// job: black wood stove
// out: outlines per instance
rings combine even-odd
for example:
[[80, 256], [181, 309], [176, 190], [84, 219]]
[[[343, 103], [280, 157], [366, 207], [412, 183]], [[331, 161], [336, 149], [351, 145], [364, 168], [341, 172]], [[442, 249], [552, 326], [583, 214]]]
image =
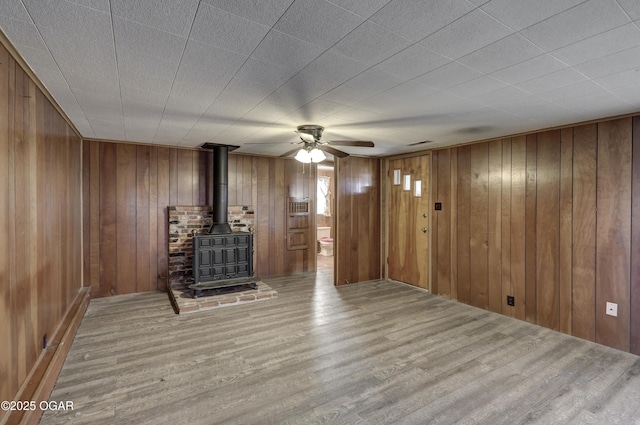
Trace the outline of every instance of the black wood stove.
[[212, 214], [213, 222], [208, 234], [193, 236], [193, 273], [194, 283], [188, 287], [192, 290], [194, 297], [206, 295], [213, 290], [243, 286], [256, 287], [259, 278], [253, 276], [253, 234], [244, 232], [232, 232], [228, 222], [228, 156], [229, 146], [223, 145], [206, 144], [203, 148], [211, 148], [213, 152], [212, 161], [213, 174], [212, 181]]

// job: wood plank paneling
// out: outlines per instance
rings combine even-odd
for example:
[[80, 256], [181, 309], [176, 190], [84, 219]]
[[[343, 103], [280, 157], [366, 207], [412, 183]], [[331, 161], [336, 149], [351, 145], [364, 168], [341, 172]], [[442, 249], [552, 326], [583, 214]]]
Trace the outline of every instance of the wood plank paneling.
[[22, 313], [21, 308], [21, 299], [14, 295], [18, 290], [17, 284], [16, 243], [16, 206], [15, 183], [16, 176], [15, 149], [16, 132], [15, 123], [16, 109], [15, 105], [16, 89], [16, 78], [15, 71], [16, 65], [14, 61], [9, 61], [9, 115], [8, 119], [9, 127], [9, 140], [8, 183], [11, 193], [8, 200], [9, 209], [8, 214], [9, 221], [11, 225], [7, 234], [10, 242], [10, 248], [6, 254], [9, 258], [8, 280], [10, 291], [9, 299], [10, 303], [9, 311], [13, 313], [10, 317], [10, 325], [11, 339], [14, 344], [14, 348], [11, 352], [11, 363], [13, 367], [9, 378], [12, 383], [13, 388], [17, 388], [20, 381], [20, 350], [23, 346], [24, 335], [18, 334], [20, 321], [17, 315]]
[[116, 245], [116, 279], [114, 283], [117, 287], [116, 292], [125, 294], [137, 292], [136, 277], [136, 254], [135, 250], [137, 246], [136, 239], [136, 176], [137, 165], [136, 160], [136, 146], [128, 144], [119, 144], [115, 147], [117, 151], [116, 180], [116, 230], [117, 234]]
[[180, 181], [179, 179], [180, 175], [178, 171], [178, 150], [169, 148], [168, 151], [169, 168], [168, 169], [169, 193], [169, 202], [165, 205], [179, 205], [179, 197]]
[[[439, 294], [438, 269], [439, 255], [447, 255], [446, 251], [439, 249], [438, 231], [440, 214], [430, 204], [429, 209], [433, 208], [431, 216], [431, 226], [430, 233], [432, 250], [430, 251], [431, 263], [431, 279], [429, 287], [432, 293]], [[432, 169], [430, 185], [433, 191], [433, 200], [432, 204], [439, 202], [438, 181], [439, 174], [437, 171], [439, 167], [439, 158], [442, 151], [436, 151], [431, 156], [431, 165]], [[402, 251], [398, 252], [397, 258], [402, 259], [406, 258], [407, 252], [407, 247], [405, 242], [401, 246]], [[395, 202], [399, 201], [402, 209], [402, 185], [397, 190], [398, 199]], [[396, 229], [396, 233], [400, 235], [398, 239], [404, 238], [404, 228]], [[392, 204], [394, 201], [392, 198]]]
[[[66, 133], [68, 152], [68, 163], [69, 171], [67, 175], [67, 205], [65, 206], [67, 223], [67, 231], [68, 235], [66, 261], [67, 259], [67, 275], [65, 308], [61, 310], [61, 321], [65, 316], [68, 308], [72, 306], [77, 298], [78, 292], [83, 285], [82, 260], [82, 162], [82, 141], [67, 124]], [[33, 225], [32, 234], [35, 240], [37, 229], [37, 214], [32, 210], [32, 221]], [[31, 163], [36, 163], [37, 155], [33, 155]], [[37, 193], [37, 189], [33, 187], [32, 194]], [[35, 91], [35, 85], [31, 85]]]
[[[352, 215], [352, 228], [359, 229], [362, 225], [362, 231], [357, 232], [357, 241], [352, 242], [352, 248], [350, 252], [350, 263], [355, 272], [355, 276], [360, 276], [366, 273], [368, 262], [367, 258], [369, 245], [369, 235], [366, 228], [361, 221], [368, 217], [368, 209], [365, 210], [365, 205], [369, 205], [368, 201], [360, 197], [360, 199], [353, 199], [351, 204], [354, 211]], [[367, 180], [368, 179], [366, 165], [361, 161], [355, 161], [354, 166], [354, 174], [363, 178], [351, 181], [355, 184], [354, 192], [360, 194], [366, 194]], [[357, 277], [354, 281], [359, 281]]]
[[537, 306], [536, 315], [537, 323], [545, 327], [557, 330], [559, 329], [559, 228], [560, 170], [560, 131], [548, 131], [539, 134], [537, 142], [536, 201], [536, 294]]
[[238, 173], [237, 169], [238, 167], [238, 163], [241, 159], [241, 157], [236, 155], [229, 155], [228, 162], [228, 205], [239, 205], [242, 203], [238, 201], [238, 184], [237, 186]]
[[149, 156], [150, 161], [149, 168], [149, 280], [148, 289], [153, 290], [156, 288], [161, 288], [163, 284], [163, 280], [159, 278], [159, 269], [158, 258], [159, 246], [158, 242], [159, 238], [158, 226], [160, 214], [158, 200], [158, 147], [151, 146]]
[[[582, 338], [627, 351], [638, 352], [640, 333], [638, 321], [640, 306], [640, 243], [634, 243], [640, 234], [640, 190], [640, 118], [629, 117], [462, 146], [450, 150], [457, 154], [446, 159], [449, 148], [432, 152], [439, 171], [434, 170], [434, 179], [456, 179], [452, 186], [435, 184], [439, 198], [446, 197], [445, 191], [455, 198], [451, 211], [437, 216], [435, 227], [440, 220], [455, 220], [456, 243], [448, 247], [440, 243], [437, 234], [432, 235], [432, 261], [437, 262], [449, 255], [457, 260], [451, 262], [452, 292], [456, 291], [458, 300]], [[618, 303], [618, 317], [605, 315], [606, 301]], [[432, 273], [432, 284], [437, 289], [441, 279], [440, 273]], [[506, 295], [514, 295], [514, 308], [506, 306]]]
[[9, 339], [14, 347], [9, 354], [11, 358], [10, 363], [12, 367], [6, 371], [11, 388], [11, 395], [15, 393], [19, 386], [19, 351], [20, 343], [24, 336], [17, 334], [16, 323], [20, 299], [13, 295], [17, 291], [16, 258], [16, 237], [15, 187], [16, 172], [15, 155], [15, 90], [15, 61], [10, 59], [6, 61], [8, 79], [7, 84], [8, 93], [7, 98], [8, 105], [7, 116], [7, 124], [8, 130], [7, 139], [7, 178], [6, 182], [9, 191], [7, 199], [7, 216], [9, 225], [6, 233], [9, 244], [4, 254], [9, 260], [5, 281], [8, 283], [7, 288], [8, 295], [7, 299], [9, 315], [8, 325]]
[[380, 160], [371, 158], [347, 157], [339, 160], [335, 170], [337, 179], [336, 224], [336, 240], [338, 244], [338, 251], [336, 259], [336, 284], [340, 285], [365, 281], [380, 278], [380, 220], [379, 209], [372, 215], [370, 205], [379, 205], [380, 199]]
[[[58, 178], [57, 183], [59, 188], [58, 193], [65, 193], [57, 202], [58, 214], [58, 221], [59, 231], [58, 236], [60, 239], [62, 255], [59, 261], [59, 265], [62, 282], [61, 302], [56, 304], [60, 307], [65, 300], [67, 282], [69, 281], [68, 270], [68, 244], [69, 234], [67, 224], [67, 217], [61, 212], [68, 206], [68, 193], [64, 189], [69, 187], [68, 179], [69, 175], [65, 175]], [[57, 153], [58, 163], [68, 169], [69, 152], [68, 139], [63, 123], [58, 120], [57, 125], [59, 141], [59, 149]], [[64, 311], [57, 310], [56, 315], [61, 318], [64, 314]]]
[[470, 149], [471, 159], [470, 157], [471, 176], [470, 189], [471, 193], [470, 198], [470, 239], [469, 243], [470, 251], [470, 305], [486, 309], [488, 308], [488, 185], [489, 174], [488, 165], [489, 151], [487, 142], [482, 144], [471, 145]]
[[[366, 172], [369, 177], [367, 191], [369, 205], [362, 205], [365, 210], [364, 215], [368, 214], [368, 220], [365, 221], [365, 230], [369, 235], [368, 251], [367, 258], [368, 268], [365, 275], [361, 275], [360, 279], [373, 279], [374, 275], [379, 278], [383, 277], [382, 240], [382, 220], [380, 208], [371, 208], [371, 205], [380, 205], [381, 201], [383, 186], [381, 178], [381, 160], [366, 160], [367, 168]], [[428, 238], [425, 234], [424, 243], [418, 244], [417, 249], [423, 253], [424, 265], [421, 272], [424, 276], [425, 285], [428, 281]], [[423, 182], [423, 200], [419, 206], [424, 212], [428, 211], [430, 195], [429, 185]], [[423, 171], [423, 175], [429, 176], [430, 157], [422, 159], [421, 166]], [[428, 229], [428, 219], [426, 219], [426, 225]]]
[[[598, 123], [597, 199], [596, 315], [596, 342], [626, 351], [629, 351], [630, 313], [629, 307], [630, 286], [631, 182], [631, 117], [617, 120]], [[606, 302], [618, 303], [618, 317], [606, 315], [605, 306]]]
[[100, 183], [99, 216], [100, 272], [100, 296], [116, 295], [117, 275], [117, 187], [116, 183], [117, 171], [117, 157], [115, 144], [100, 143]]
[[502, 291], [501, 310], [502, 314], [512, 317], [514, 316], [514, 307], [507, 304], [507, 296], [513, 296], [513, 290], [511, 282], [511, 194], [512, 172], [512, 144], [511, 139], [504, 139], [500, 141], [502, 145], [501, 206], [501, 285]]
[[595, 294], [596, 268], [596, 190], [597, 168], [597, 124], [574, 127], [573, 191], [573, 217], [572, 224], [573, 230], [572, 263], [572, 335], [595, 342]]
[[193, 194], [193, 180], [194, 176], [193, 169], [193, 158], [195, 151], [179, 149], [180, 150], [176, 150], [177, 154], [177, 194], [177, 204], [171, 204], [174, 205], [194, 205]]
[[572, 272], [573, 215], [573, 128], [562, 129], [561, 136], [560, 183], [559, 234], [559, 330], [564, 333], [571, 334]]
[[[282, 158], [275, 159], [273, 178], [273, 189], [269, 197], [273, 200], [271, 212], [274, 218], [274, 224], [273, 229], [276, 235], [285, 235], [286, 219], [286, 215], [285, 206], [289, 196], [289, 192], [287, 186], [285, 186], [285, 165], [286, 160]], [[273, 248], [270, 252], [274, 259], [273, 275], [280, 275], [289, 274], [292, 272], [286, 268], [291, 265], [286, 264], [285, 255], [285, 244], [279, 243], [278, 238], [270, 238], [273, 243]]]
[[[51, 113], [52, 109], [48, 107], [45, 96], [42, 92], [38, 91], [36, 95], [37, 110], [36, 125], [36, 142], [37, 148], [36, 167], [39, 171], [37, 174], [37, 195], [39, 202], [37, 222], [37, 228], [40, 233], [46, 226], [48, 212], [41, 206], [46, 205], [47, 193], [47, 181], [50, 176], [46, 171], [50, 158], [48, 154], [47, 144], [50, 142], [48, 133], [51, 129]], [[37, 326], [37, 336], [42, 335], [44, 330], [49, 326], [49, 307], [48, 300], [50, 299], [53, 289], [46, 280], [39, 280], [37, 290], [38, 294], [37, 309], [38, 313]], [[47, 245], [47, 237], [45, 240], [40, 242], [37, 247], [37, 267], [44, 269], [48, 267], [49, 262], [44, 259], [48, 258], [49, 252]], [[46, 273], [45, 269], [38, 273]]]
[[[16, 390], [16, 385], [11, 376], [14, 370], [12, 351], [13, 341], [11, 334], [11, 287], [10, 272], [11, 264], [10, 253], [13, 248], [13, 242], [8, 238], [4, 237], [0, 239], [0, 274], [3, 278], [0, 288], [0, 341], [12, 341], [9, 344], [5, 343], [0, 345], [0, 399], [5, 400], [12, 400]], [[9, 235], [10, 228], [13, 224], [10, 218], [10, 200], [12, 196], [12, 189], [10, 185], [10, 154], [12, 150], [10, 133], [9, 114], [11, 107], [9, 103], [9, 68], [10, 56], [4, 47], [0, 46], [0, 117], [0, 152], [4, 153], [0, 155], [0, 232], [4, 235]]]
[[[89, 266], [93, 268], [96, 262], [100, 264], [100, 275], [91, 283], [95, 294], [102, 296], [162, 289], [167, 282], [158, 278], [168, 274], [168, 218], [167, 207], [173, 199], [190, 205], [194, 200], [199, 201], [208, 185], [201, 178], [207, 178], [206, 169], [207, 152], [141, 145], [94, 141], [85, 144], [90, 151], [89, 162], [84, 164], [91, 169], [83, 174], [90, 179], [84, 183], [91, 186], [93, 192], [87, 201], [89, 210], [96, 214], [90, 221], [96, 225], [86, 235], [89, 239], [84, 243], [93, 248]], [[100, 180], [96, 188], [95, 180]]]
[[[50, 195], [56, 192], [56, 178], [50, 177], [44, 181], [45, 188], [44, 195], [44, 207], [47, 211], [44, 221], [44, 228], [52, 229], [51, 233], [47, 234], [43, 244], [46, 252], [56, 249], [57, 232], [59, 232], [59, 227], [56, 222], [57, 215], [58, 211], [55, 207], [56, 200]], [[45, 105], [45, 128], [50, 130], [45, 137], [44, 153], [47, 159], [44, 169], [47, 176], [54, 176], [54, 171], [53, 164], [56, 160], [55, 156], [56, 146], [58, 141], [56, 137], [57, 131], [55, 127], [55, 119], [52, 108]], [[45, 274], [55, 275], [59, 273], [57, 268], [58, 260], [57, 258], [44, 264]], [[48, 299], [54, 299], [56, 295], [50, 286], [46, 285], [42, 294]], [[55, 312], [50, 304], [45, 305], [46, 316], [51, 317], [55, 315]]]
[[[70, 129], [68, 124], [4, 47], [0, 46], [0, 199], [0, 229], [4, 236], [0, 241], [0, 329], [0, 338], [3, 342], [0, 352], [0, 400], [29, 400], [40, 376], [32, 375], [39, 364], [47, 366], [44, 362], [43, 342], [46, 336], [48, 343], [62, 323], [63, 316], [81, 287], [83, 278], [82, 217], [82, 153], [80, 140]], [[7, 416], [13, 412], [0, 412], [0, 424], [9, 418], [9, 423], [18, 422], [20, 415]]]
[[257, 180], [257, 200], [255, 204], [256, 209], [255, 226], [256, 240], [254, 243], [254, 250], [256, 253], [255, 271], [257, 276], [267, 276], [271, 274], [270, 270], [269, 253], [269, 244], [270, 224], [271, 214], [269, 214], [269, 187], [270, 189], [269, 178], [264, 178], [269, 175], [270, 163], [270, 159], [264, 158], [256, 158], [257, 167], [256, 165], [257, 174], [263, 177]]
[[[198, 198], [197, 205], [208, 205], [208, 200], [209, 174], [209, 167], [208, 163], [212, 160], [211, 159], [210, 155], [197, 154], [198, 168], [198, 173], [197, 178], [194, 174], [194, 181], [198, 181], [200, 184], [193, 186], [198, 188]], [[202, 182], [207, 182], [203, 185]]]
[[[458, 240], [457, 229], [457, 212], [458, 208], [456, 203], [458, 198], [457, 189], [458, 171], [457, 173], [458, 162], [457, 158], [458, 150], [454, 148], [451, 151], [451, 174], [450, 183], [451, 198], [450, 234], [451, 251], [450, 258], [451, 263], [450, 272], [450, 291], [451, 289], [450, 299], [454, 300], [458, 300], [458, 285], [456, 284], [458, 281], [458, 261], [457, 254], [458, 250], [457, 245]], [[429, 201], [427, 198], [427, 210], [428, 208]]]
[[252, 205], [253, 201], [253, 196], [255, 184], [257, 176], [254, 175], [254, 161], [251, 157], [247, 156], [242, 156], [243, 162], [243, 166], [242, 170], [243, 178], [242, 201], [242, 205]]
[[511, 154], [512, 161], [511, 182], [511, 275], [512, 294], [515, 300], [514, 315], [517, 319], [526, 320], [526, 236], [525, 213], [526, 209], [526, 136], [512, 137]]
[[151, 148], [148, 146], [139, 146], [136, 150], [136, 200], [135, 204], [136, 216], [135, 222], [136, 242], [137, 247], [135, 260], [136, 270], [136, 292], [142, 292], [156, 289], [150, 277], [150, 228], [150, 210], [150, 154]]
[[[251, 195], [251, 203], [254, 208], [254, 232], [257, 236], [257, 224], [259, 217], [255, 213], [257, 209], [258, 203], [258, 158], [252, 158], [251, 161], [252, 188]], [[254, 269], [255, 275], [260, 276], [256, 268], [255, 268], [258, 263], [258, 259], [257, 250], [254, 242]], [[209, 182], [209, 179], [206, 180]]]
[[99, 236], [100, 228], [100, 146], [98, 142], [91, 141], [89, 142], [84, 142], [84, 149], [89, 151], [89, 163], [82, 164], [84, 168], [89, 168], [89, 181], [86, 180], [82, 183], [90, 188], [90, 196], [83, 200], [90, 213], [88, 218], [90, 227], [89, 232], [84, 234], [89, 238], [84, 240], [84, 244], [89, 246], [90, 256], [84, 260], [88, 268], [90, 277], [88, 283], [91, 288], [91, 296], [96, 297], [100, 295], [100, 240]]
[[537, 134], [527, 135], [526, 142], [526, 173], [525, 196], [525, 300], [526, 320], [532, 323], [537, 323], [537, 301], [536, 297], [537, 293], [536, 262], [537, 245], [536, 240], [536, 226], [537, 200], [536, 196], [537, 190]]
[[170, 174], [171, 166], [171, 149], [163, 147], [157, 147], [157, 189], [157, 227], [156, 231], [157, 237], [157, 270], [159, 278], [159, 289], [165, 289], [168, 281], [162, 278], [169, 276], [168, 267], [168, 211], [167, 206], [171, 204], [171, 183], [170, 185], [171, 178]]
[[245, 156], [241, 155], [237, 157], [237, 161], [236, 172], [235, 171], [237, 189], [236, 200], [236, 205], [245, 205], [245, 194], [248, 190], [248, 194], [251, 194], [250, 187], [246, 186], [251, 184], [251, 179], [250, 168], [248, 171], [245, 166], [246, 159], [251, 159]]
[[488, 264], [487, 268], [488, 274], [488, 307], [490, 311], [497, 312], [501, 312], [503, 300], [502, 293], [502, 284], [501, 280], [502, 274], [501, 255], [502, 237], [501, 233], [502, 229], [501, 223], [502, 215], [502, 144], [502, 140], [495, 140], [489, 143], [488, 186], [488, 207], [487, 224]]
[[[13, 203], [15, 218], [14, 225], [15, 251], [14, 255], [15, 269], [15, 287], [13, 311], [17, 313], [12, 317], [14, 334], [17, 335], [18, 360], [17, 365], [18, 381], [23, 382], [28, 372], [28, 365], [35, 362], [32, 337], [33, 329], [29, 324], [31, 304], [31, 289], [28, 262], [31, 242], [28, 231], [29, 203], [29, 167], [23, 167], [22, 164], [28, 164], [29, 154], [29, 145], [26, 139], [29, 123], [29, 118], [25, 106], [25, 82], [26, 76], [20, 67], [15, 66], [15, 87], [13, 103], [14, 110], [13, 143], [14, 177], [15, 197]], [[62, 275], [65, 270], [61, 269]]]
[[[90, 200], [91, 195], [91, 178], [90, 174], [91, 170], [90, 164], [91, 158], [90, 142], [83, 142], [82, 155], [82, 182], [84, 182], [82, 190], [82, 199]], [[90, 243], [83, 244], [83, 280], [86, 286], [90, 286], [91, 276], [90, 262], [91, 252]], [[91, 221], [91, 217], [90, 202], [83, 202], [83, 220], [82, 229], [83, 233], [82, 237], [83, 241], [90, 241]]]
[[457, 174], [457, 245], [458, 282], [457, 287], [458, 300], [464, 303], [470, 303], [470, 287], [471, 283], [470, 266], [470, 260], [471, 256], [470, 249], [470, 215], [471, 217], [470, 202], [471, 190], [470, 185], [471, 179], [470, 146], [457, 147], [457, 157], [458, 161]]
[[632, 203], [631, 266], [630, 310], [630, 352], [640, 355], [640, 116], [633, 117], [632, 130]]
[[351, 169], [353, 164], [352, 161], [347, 160], [335, 159], [335, 171], [337, 180], [336, 201], [336, 216], [337, 214], [334, 244], [334, 269], [335, 273], [334, 280], [334, 285], [342, 285], [350, 283], [348, 271], [342, 268], [350, 268], [349, 259], [351, 249], [349, 239], [352, 210], [352, 201], [350, 194], [352, 191]]
[[[29, 227], [27, 236], [30, 240], [29, 279], [31, 307], [27, 325], [33, 329], [38, 322], [38, 309], [39, 273], [38, 269], [39, 251], [36, 242], [39, 236], [38, 219], [39, 215], [38, 208], [40, 191], [38, 176], [38, 137], [37, 118], [38, 108], [37, 101], [39, 92], [33, 81], [27, 78], [28, 88], [28, 124], [26, 128], [26, 136], [29, 144], [27, 163], [35, 166], [23, 167], [29, 170]], [[76, 175], [80, 170], [81, 158], [79, 157], [81, 153], [79, 140], [70, 138], [76, 134], [67, 134], [68, 171], [66, 177], [67, 211], [65, 215], [69, 238], [65, 255], [68, 264], [66, 281], [62, 287], [64, 302], [69, 305], [74, 294], [73, 290], [82, 285], [82, 275], [75, 272], [81, 271], [81, 257], [77, 255], [80, 246], [78, 238], [81, 224], [80, 201], [81, 197], [80, 176]], [[33, 348], [33, 363], [37, 362], [39, 353], [40, 329], [36, 327], [31, 333], [31, 344]]]
[[437, 256], [437, 263], [433, 265], [436, 269], [438, 286], [436, 293], [447, 298], [451, 298], [451, 257], [450, 253], [451, 249], [451, 213], [452, 209], [451, 194], [451, 170], [450, 149], [445, 149], [438, 152], [437, 171], [436, 169], [437, 177], [436, 183], [437, 187], [437, 201], [442, 203], [442, 210], [434, 213], [437, 218], [437, 241], [438, 251], [444, 254]]
[[199, 183], [203, 177], [203, 182], [206, 175], [202, 174], [200, 169], [203, 157], [205, 156], [196, 151], [193, 151], [191, 156], [192, 164], [192, 175], [189, 184], [192, 192], [191, 197], [191, 205], [203, 205], [206, 203], [201, 201], [201, 191], [206, 185], [194, 184], [195, 181]]
[[[267, 197], [266, 201], [267, 205], [268, 227], [267, 226], [268, 231], [266, 232], [268, 248], [270, 253], [275, 253], [276, 242], [276, 238], [267, 238], [271, 233], [271, 229], [275, 229], [276, 221], [277, 219], [275, 215], [275, 204], [276, 200], [272, 193], [268, 190], [264, 193]], [[265, 180], [268, 175], [268, 188], [275, 188], [276, 165], [274, 160], [270, 161], [266, 169]], [[276, 269], [275, 261], [272, 260], [267, 263], [267, 268], [263, 273], [263, 275], [271, 276], [278, 275], [278, 271]], [[259, 213], [264, 215], [264, 212]]]

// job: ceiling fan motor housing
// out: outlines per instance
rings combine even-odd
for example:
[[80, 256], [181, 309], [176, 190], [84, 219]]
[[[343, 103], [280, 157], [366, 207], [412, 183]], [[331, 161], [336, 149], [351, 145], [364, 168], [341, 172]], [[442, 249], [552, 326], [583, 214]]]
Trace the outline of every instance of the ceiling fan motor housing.
[[313, 136], [316, 141], [317, 141], [321, 138], [324, 128], [323, 126], [311, 124], [304, 124], [306, 125], [301, 125], [297, 127], [297, 131], [299, 132], [308, 134]]

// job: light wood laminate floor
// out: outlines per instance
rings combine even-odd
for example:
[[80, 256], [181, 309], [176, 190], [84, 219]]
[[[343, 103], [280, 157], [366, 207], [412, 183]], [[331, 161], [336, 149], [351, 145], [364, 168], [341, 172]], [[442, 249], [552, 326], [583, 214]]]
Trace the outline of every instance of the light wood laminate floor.
[[92, 300], [50, 399], [75, 402], [73, 412], [46, 412], [40, 424], [399, 424], [522, 424], [640, 424], [640, 357], [431, 295], [407, 285], [382, 280], [334, 288], [323, 273], [264, 280], [280, 294], [275, 300], [179, 316], [174, 314], [165, 293], [149, 293]]

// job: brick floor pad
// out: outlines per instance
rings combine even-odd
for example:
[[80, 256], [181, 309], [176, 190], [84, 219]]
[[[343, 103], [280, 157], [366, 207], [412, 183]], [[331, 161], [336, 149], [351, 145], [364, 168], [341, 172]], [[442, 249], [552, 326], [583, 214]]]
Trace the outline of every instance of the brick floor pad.
[[240, 286], [232, 288], [223, 288], [212, 290], [207, 293], [212, 295], [193, 298], [190, 289], [183, 285], [174, 285], [169, 292], [169, 297], [174, 310], [178, 314], [183, 314], [237, 305], [271, 299], [277, 297], [277, 292], [263, 282], [259, 281], [255, 290], [247, 286]]

